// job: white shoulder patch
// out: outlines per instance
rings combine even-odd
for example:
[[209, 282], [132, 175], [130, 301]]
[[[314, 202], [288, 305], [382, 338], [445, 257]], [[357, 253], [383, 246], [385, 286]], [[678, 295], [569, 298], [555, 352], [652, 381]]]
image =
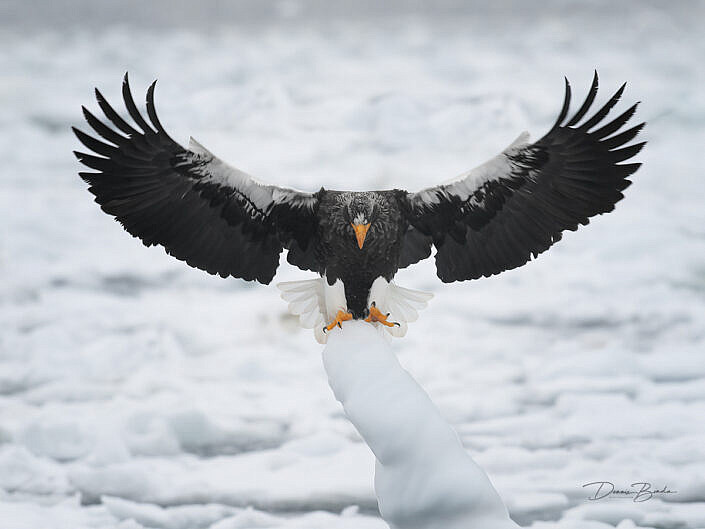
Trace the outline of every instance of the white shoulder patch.
[[440, 200], [438, 193], [444, 191], [451, 193], [462, 200], [466, 200], [482, 186], [489, 181], [507, 177], [511, 174], [512, 168], [509, 157], [529, 144], [529, 133], [525, 130], [512, 143], [499, 154], [483, 164], [440, 185], [424, 189], [415, 194], [425, 202], [437, 204]]
[[215, 156], [196, 140], [192, 136], [189, 139], [189, 145], [188, 147], [189, 151], [204, 157], [215, 158]]
[[273, 186], [266, 185], [245, 172], [226, 163], [208, 150], [192, 137], [189, 139], [189, 150], [207, 164], [199, 171], [206, 181], [233, 188], [246, 195], [258, 209], [264, 211], [273, 203]]

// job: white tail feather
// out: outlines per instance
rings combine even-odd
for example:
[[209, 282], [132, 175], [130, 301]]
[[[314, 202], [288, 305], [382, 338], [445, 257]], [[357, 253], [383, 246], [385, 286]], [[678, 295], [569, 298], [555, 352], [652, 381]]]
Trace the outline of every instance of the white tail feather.
[[381, 312], [389, 314], [389, 322], [398, 322], [399, 326], [389, 327], [376, 323], [394, 337], [402, 337], [407, 333], [409, 323], [418, 320], [418, 311], [426, 307], [433, 294], [400, 287], [393, 282], [388, 282], [380, 276], [374, 282], [370, 290], [369, 303], [374, 302]]
[[[299, 323], [304, 328], [313, 329], [317, 341], [322, 344], [327, 343], [327, 335], [323, 330], [324, 326], [336, 316], [338, 310], [347, 311], [344, 287], [340, 280], [330, 287], [325, 277], [314, 279], [279, 283], [277, 287], [281, 290], [281, 297], [289, 303], [288, 308], [290, 313], [299, 317]], [[370, 290], [368, 305], [374, 301], [378, 309], [384, 313], [390, 313], [388, 321], [399, 323], [392, 328], [376, 323], [374, 325], [396, 337], [402, 337], [407, 333], [408, 323], [418, 320], [418, 311], [426, 307], [433, 294], [401, 287], [380, 277], [375, 280]]]
[[282, 291], [281, 296], [284, 300], [289, 302], [288, 308], [290, 313], [299, 317], [299, 323], [304, 328], [313, 329], [317, 341], [322, 344], [327, 343], [327, 335], [323, 330], [324, 326], [336, 316], [338, 310], [347, 310], [342, 282], [338, 280], [335, 285], [329, 286], [325, 278], [318, 278], [314, 279], [278, 283], [277, 287]]

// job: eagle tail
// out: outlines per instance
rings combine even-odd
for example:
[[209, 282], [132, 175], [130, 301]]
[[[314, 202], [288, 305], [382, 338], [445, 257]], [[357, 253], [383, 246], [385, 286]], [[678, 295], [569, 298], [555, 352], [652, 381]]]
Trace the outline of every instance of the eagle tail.
[[388, 283], [384, 278], [380, 277], [374, 281], [370, 291], [369, 303], [374, 302], [382, 313], [389, 313], [388, 321], [398, 323], [392, 327], [379, 326], [395, 337], [402, 337], [406, 334], [409, 323], [417, 320], [419, 311], [426, 307], [433, 294], [414, 290], [399, 286], [392, 281]]
[[[281, 297], [289, 303], [288, 309], [291, 314], [298, 317], [301, 328], [313, 329], [317, 341], [322, 344], [327, 343], [327, 334], [322, 330], [327, 322], [334, 318], [337, 310], [347, 311], [343, 283], [339, 281], [329, 287], [325, 278], [313, 279], [278, 283], [277, 287], [281, 290]], [[401, 287], [380, 277], [376, 279], [371, 287], [368, 304], [375, 302], [377, 308], [384, 314], [389, 313], [388, 321], [398, 323], [398, 325], [386, 326], [374, 323], [380, 330], [385, 330], [393, 337], [403, 337], [406, 333], [409, 323], [418, 319], [418, 312], [426, 307], [433, 294]]]

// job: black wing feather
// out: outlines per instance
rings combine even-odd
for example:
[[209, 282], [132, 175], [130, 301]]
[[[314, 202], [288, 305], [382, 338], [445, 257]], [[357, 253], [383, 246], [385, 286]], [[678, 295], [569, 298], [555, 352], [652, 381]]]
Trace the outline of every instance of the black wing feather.
[[431, 248], [432, 238], [410, 225], [402, 241], [400, 255], [398, 264], [399, 268], [404, 268], [409, 266], [429, 257], [431, 253]]
[[[208, 153], [186, 150], [167, 134], [157, 116], [154, 104], [154, 82], [148, 89], [146, 101], [148, 122], [140, 113], [133, 99], [126, 74], [121, 88], [126, 110], [141, 132], [125, 121], [96, 88], [98, 105], [117, 131], [104, 123], [83, 107], [83, 112], [87, 122], [106, 143], [73, 127], [74, 132], [81, 143], [96, 155], [75, 151], [78, 160], [96, 172], [80, 172], [103, 211], [115, 217], [129, 233], [141, 239], [146, 246], [161, 245], [171, 255], [209, 273], [269, 283], [274, 276], [282, 249], [294, 245], [308, 246], [315, 231], [316, 195], [256, 183], [243, 173], [228, 167]], [[314, 270], [318, 263], [306, 262]]]
[[585, 100], [579, 109], [566, 125], [567, 126], [572, 126], [578, 123], [584, 116], [590, 108], [595, 99], [598, 91], [599, 81], [597, 72], [595, 70], [592, 83], [587, 96]]
[[[445, 282], [487, 277], [523, 265], [561, 239], [563, 230], [576, 230], [578, 226], [588, 224], [590, 217], [613, 210], [631, 182], [626, 179], [640, 167], [639, 163], [620, 164], [636, 155], [646, 143], [627, 145], [643, 129], [643, 123], [624, 131], [618, 132], [634, 115], [637, 105], [631, 107], [615, 119], [590, 132], [595, 127], [600, 124], [622, 96], [625, 84], [594, 114], [578, 126], [593, 104], [597, 93], [598, 77], [596, 72], [588, 95], [576, 113], [566, 122], [570, 101], [570, 85], [566, 82], [564, 102], [557, 121], [547, 134], [535, 143], [514, 145], [496, 158], [492, 174], [486, 174], [470, 189], [471, 179], [479, 175], [472, 172], [466, 179], [407, 195], [407, 214], [412, 225], [431, 240], [438, 250], [435, 256], [438, 276]], [[427, 239], [429, 251], [431, 242]]]

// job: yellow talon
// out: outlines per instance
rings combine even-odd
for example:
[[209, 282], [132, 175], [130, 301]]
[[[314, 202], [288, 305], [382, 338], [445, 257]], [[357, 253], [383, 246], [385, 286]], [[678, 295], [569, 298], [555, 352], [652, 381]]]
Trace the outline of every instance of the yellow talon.
[[329, 331], [333, 329], [336, 325], [340, 328], [342, 328], [341, 322], [351, 320], [353, 317], [351, 313], [339, 310], [334, 320], [328, 325], [324, 327], [324, 331]]
[[373, 301], [369, 309], [369, 314], [365, 321], [370, 323], [374, 322], [378, 322], [388, 327], [399, 326], [401, 325], [396, 322], [392, 322], [386, 321], [390, 313], [384, 314], [376, 307], [376, 303]]

